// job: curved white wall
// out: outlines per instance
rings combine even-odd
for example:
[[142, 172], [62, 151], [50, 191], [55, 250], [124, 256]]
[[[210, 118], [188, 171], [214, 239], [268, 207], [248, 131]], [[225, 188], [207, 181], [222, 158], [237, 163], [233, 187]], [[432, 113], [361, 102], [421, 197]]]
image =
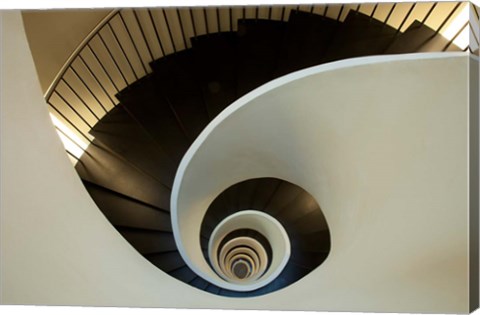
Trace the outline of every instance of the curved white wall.
[[[304, 187], [319, 200], [331, 225], [333, 245], [331, 255], [322, 267], [300, 282], [270, 295], [248, 299], [234, 299], [214, 296], [190, 287], [169, 277], [143, 259], [110, 225], [87, 194], [71, 165], [52, 126], [39, 85], [18, 12], [2, 12], [1, 97], [1, 181], [0, 296], [2, 304], [151, 306], [213, 308], [325, 310], [467, 312], [466, 237], [466, 117], [467, 57], [449, 57], [420, 61], [382, 62], [370, 67], [360, 66], [321, 74], [290, 84], [283, 89], [272, 90], [225, 120], [211, 135], [189, 166], [202, 165], [212, 178], [220, 178], [218, 187], [207, 182], [191, 195], [193, 199], [182, 201], [181, 208], [207, 194], [209, 200], [227, 184], [252, 176], [239, 170], [259, 170], [254, 176], [278, 175]], [[238, 139], [238, 148], [228, 147], [238, 154], [232, 161], [235, 165], [228, 173], [234, 176], [229, 182], [220, 176], [226, 154], [218, 145], [230, 145]], [[378, 105], [388, 91], [400, 92], [385, 107]], [[190, 166], [185, 177], [195, 179], [204, 174], [191, 171]], [[305, 137], [297, 123], [315, 132]], [[252, 144], [272, 140], [268, 146], [253, 148]], [[260, 128], [254, 131], [246, 129], [245, 121]], [[259, 115], [275, 106], [273, 115]], [[412, 240], [406, 230], [423, 238]], [[189, 193], [193, 187], [182, 186], [182, 193]], [[281, 128], [272, 129], [261, 126], [274, 127], [281, 123]], [[383, 242], [378, 242], [378, 235], [382, 235]], [[322, 101], [327, 93], [329, 102]]]
[[221, 191], [238, 182], [255, 177], [278, 177], [298, 185], [310, 192], [321, 205], [330, 228], [332, 245], [329, 257], [319, 268], [291, 287], [290, 292], [297, 297], [305, 295], [305, 288], [312, 290], [302, 307], [309, 309], [321, 304], [328, 309], [443, 312], [466, 309], [468, 302], [468, 164], [468, 54], [457, 53], [374, 57], [355, 59], [315, 67], [272, 81], [236, 102], [213, 121], [194, 143], [181, 163], [175, 182], [172, 201], [173, 221], [177, 242], [186, 261], [201, 273], [209, 276], [211, 272], [203, 259], [198, 240], [201, 220], [208, 206]]

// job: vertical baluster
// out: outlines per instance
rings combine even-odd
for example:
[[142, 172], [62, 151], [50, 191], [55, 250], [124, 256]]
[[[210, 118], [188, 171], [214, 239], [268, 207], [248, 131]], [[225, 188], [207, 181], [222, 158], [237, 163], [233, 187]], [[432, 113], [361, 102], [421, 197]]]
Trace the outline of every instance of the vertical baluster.
[[124, 74], [118, 64], [107, 45], [103, 37], [99, 31], [98, 35], [104, 47], [107, 51], [116, 68], [120, 74], [125, 83], [126, 86], [128, 86], [128, 82]]
[[[137, 24], [139, 28], [143, 39], [145, 43], [150, 57], [150, 61], [153, 61], [154, 59], [152, 51], [145, 34], [145, 32], [142, 26], [137, 13], [135, 10], [132, 10], [133, 13]], [[150, 12], [149, 9], [148, 12]]]
[[[165, 57], [165, 51], [163, 47], [162, 42], [160, 38], [156, 24], [150, 9], [148, 9], [148, 12], [151, 24], [152, 24], [156, 38], [160, 48], [163, 57], [164, 55]], [[148, 44], [147, 45], [148, 47]]]
[[[100, 87], [106, 96], [108, 97], [114, 107], [116, 104], [116, 103], [109, 94], [104, 86], [95, 74], [88, 64], [84, 59], [80, 53], [78, 56], [80, 60], [90, 74], [94, 79], [96, 82]], [[114, 86], [114, 83], [107, 73], [105, 73], [109, 79], [113, 86]], [[118, 88], [117, 91], [118, 93]]]
[[120, 18], [124, 28], [125, 29], [134, 48], [138, 58], [146, 74], [147, 73], [148, 73], [147, 69], [143, 62], [143, 60], [136, 44], [127, 25], [121, 12], [120, 11], [119, 16]]
[[[51, 108], [53, 108], [56, 113], [58, 114], [82, 136], [88, 143], [91, 143], [91, 141], [89, 137], [88, 137], [69, 119], [55, 106], [48, 100], [47, 102]], [[52, 92], [55, 93], [56, 93], [56, 91]]]
[[70, 67], [70, 68], [76, 77], [83, 85], [94, 98], [96, 101], [100, 106], [105, 113], [107, 113], [107, 111], [106, 109], [97, 97], [86, 83], [84, 80], [78, 73], [73, 66], [73, 62], [72, 64]]
[[131, 71], [133, 74], [136, 80], [138, 80], [138, 77], [133, 66], [128, 57], [116, 33], [113, 29], [110, 23], [107, 23], [107, 25], [110, 31], [113, 35], [116, 42], [129, 66]]
[[97, 121], [100, 119], [90, 107], [77, 92], [68, 82], [63, 76], [60, 81], [64, 83], [68, 88], [76, 97], [85, 107], [97, 120]]
[[167, 28], [167, 29], [169, 36], [174, 52], [175, 54], [177, 51], [176, 46], [173, 38], [171, 30], [168, 19], [166, 13], [165, 9], [162, 9], [163, 17], [164, 17]]
[[179, 9], [178, 8], [176, 9], [177, 17], [180, 27], [184, 44], [185, 49], [187, 49], [188, 48], [187, 41], [185, 33], [181, 16]]
[[197, 33], [194, 19], [192, 10], [193, 9], [189, 8], [189, 12], [191, 21], [194, 34], [194, 37], [198, 36], [197, 35]]
[[117, 93], [119, 92], [119, 88], [101, 61], [93, 49], [90, 45], [91, 44], [87, 44], [87, 46], [89, 50], [92, 54], [96, 60], [98, 64], [99, 64], [103, 71], [107, 76], [111, 82], [115, 89]]

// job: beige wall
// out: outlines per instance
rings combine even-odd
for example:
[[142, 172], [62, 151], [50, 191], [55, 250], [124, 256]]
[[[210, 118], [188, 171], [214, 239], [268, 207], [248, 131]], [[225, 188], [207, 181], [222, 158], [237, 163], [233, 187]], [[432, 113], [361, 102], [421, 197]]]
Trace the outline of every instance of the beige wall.
[[89, 33], [110, 11], [105, 9], [93, 9], [71, 10], [33, 10], [23, 11], [22, 14], [25, 30], [41, 85], [42, 91], [46, 91], [60, 69], [74, 50]]

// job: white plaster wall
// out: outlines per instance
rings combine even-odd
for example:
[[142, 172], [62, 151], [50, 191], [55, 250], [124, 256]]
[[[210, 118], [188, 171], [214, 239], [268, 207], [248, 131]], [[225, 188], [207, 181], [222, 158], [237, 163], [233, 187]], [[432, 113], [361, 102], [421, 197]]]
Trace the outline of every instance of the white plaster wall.
[[319, 268], [287, 289], [273, 294], [280, 302], [295, 296], [286, 308], [398, 312], [466, 312], [468, 308], [468, 79], [469, 56], [463, 53], [372, 57], [324, 65], [295, 73], [271, 82], [239, 100], [213, 121], [194, 143], [183, 160], [175, 181], [172, 207], [175, 233], [185, 259], [208, 277], [210, 273], [201, 255], [198, 238], [201, 219], [210, 203], [221, 191], [237, 182], [256, 177], [278, 177], [297, 184], [313, 195], [322, 207], [330, 228], [332, 247], [329, 257]]
[[[266, 296], [247, 299], [234, 299], [212, 296], [172, 279], [143, 259], [110, 225], [87, 194], [71, 165], [51, 124], [18, 12], [1, 12], [1, 47], [0, 238], [0, 303], [5, 304], [69, 305], [94, 305], [261, 309], [347, 310], [466, 312], [466, 231], [462, 229], [466, 223], [466, 99], [466, 58], [460, 57], [414, 62], [385, 63], [371, 68], [344, 69], [311, 81], [294, 83], [288, 89], [271, 91], [224, 121], [225, 125], [214, 133], [197, 160], [206, 162], [212, 179], [225, 167], [225, 150], [219, 150], [219, 144], [229, 145], [232, 170], [225, 170], [240, 179], [239, 171], [250, 167], [261, 170], [255, 176], [270, 175], [272, 168], [281, 177], [300, 184], [319, 200], [334, 231], [333, 242], [332, 257], [309, 277], [288, 288]], [[402, 86], [402, 92], [386, 107], [379, 107], [381, 96], [395, 86]], [[272, 141], [262, 148], [252, 148], [247, 142], [258, 143], [266, 140]], [[208, 191], [201, 189], [193, 197], [206, 193], [211, 194], [212, 185], [203, 181]], [[428, 237], [411, 240], [406, 231]], [[302, 127], [319, 131], [305, 137]], [[329, 103], [321, 100], [329, 90], [332, 94]], [[205, 159], [201, 156], [209, 150], [215, 158]], [[312, 115], [311, 110], [325, 109], [322, 115]], [[436, 93], [424, 93], [424, 86], [435, 89]], [[384, 86], [379, 89], [376, 78], [383, 78]], [[243, 119], [259, 129], [247, 129]], [[389, 264], [390, 270], [382, 269], [383, 263]], [[362, 87], [373, 93], [360, 92]], [[238, 147], [232, 146], [233, 140], [238, 141]], [[356, 93], [345, 93], [345, 87]], [[349, 81], [336, 81], [346, 76]], [[384, 242], [376, 242], [380, 235]]]

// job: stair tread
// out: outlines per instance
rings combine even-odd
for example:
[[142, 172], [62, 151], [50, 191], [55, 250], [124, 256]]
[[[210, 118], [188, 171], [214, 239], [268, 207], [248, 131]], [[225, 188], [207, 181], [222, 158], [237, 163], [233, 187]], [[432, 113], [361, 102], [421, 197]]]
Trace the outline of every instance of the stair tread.
[[289, 224], [289, 228], [293, 230], [297, 230], [303, 234], [310, 233], [321, 230], [326, 230], [328, 227], [324, 216], [320, 208], [319, 208], [304, 215], [297, 220]]
[[199, 289], [204, 290], [209, 286], [209, 282], [208, 282], [202, 278], [198, 276], [196, 278], [189, 282], [189, 284]]
[[258, 180], [257, 187], [253, 195], [252, 205], [252, 209], [260, 210], [265, 208], [277, 189], [278, 189], [281, 182], [279, 179], [271, 178], [262, 178]]
[[118, 106], [114, 108], [98, 122], [90, 132], [96, 139], [146, 172], [158, 179], [168, 187], [172, 187], [176, 169], [171, 160], [162, 149], [136, 121], [132, 119], [122, 106]]
[[292, 247], [291, 255], [289, 261], [309, 271], [314, 269], [322, 263], [326, 259], [328, 252], [327, 253], [320, 251], [315, 252], [311, 252], [305, 251], [298, 247]]
[[187, 266], [185, 266], [171, 272], [170, 273], [171, 276], [177, 279], [186, 283], [190, 282], [191, 281], [196, 277], [197, 277], [196, 273], [195, 273]]
[[207, 110], [203, 98], [202, 91], [198, 83], [196, 66], [192, 49], [187, 49], [152, 62], [151, 65], [155, 73], [154, 77], [158, 84], [159, 89], [169, 101], [187, 133], [191, 142], [193, 141], [209, 122]]
[[99, 187], [84, 181], [84, 184], [90, 195], [99, 208], [113, 225], [125, 226], [137, 228], [142, 228], [166, 232], [172, 232], [170, 217], [169, 213], [162, 211], [153, 207], [126, 197], [111, 191], [105, 188]]
[[322, 58], [322, 62], [328, 62], [356, 57], [382, 54], [391, 43], [398, 33], [395, 29], [387, 25], [364, 14], [354, 11], [350, 11], [345, 20], [341, 25], [335, 37], [326, 52], [324, 57]]
[[282, 211], [290, 204], [296, 200], [303, 191], [299, 186], [293, 185], [287, 182], [282, 182], [276, 191], [272, 198], [268, 203], [264, 209], [268, 213], [273, 216]]
[[173, 252], [163, 253], [157, 253], [146, 256], [149, 261], [160, 269], [167, 273], [178, 269], [186, 265], [178, 251]]
[[[398, 36], [387, 49], [384, 53], [389, 54], [396, 54], [405, 53], [424, 52], [441, 51], [448, 45], [449, 41], [429, 27], [416, 20], [408, 27], [406, 31]], [[448, 47], [447, 51], [462, 51], [455, 45], [453, 44]]]
[[207, 293], [208, 292], [215, 294], [218, 294], [220, 292], [221, 288], [215, 285], [211, 284], [210, 284], [204, 289]]
[[273, 79], [274, 72], [277, 66], [277, 60], [286, 27], [286, 22], [281, 21], [258, 19], [243, 19], [238, 21], [238, 71], [237, 82], [238, 96], [243, 95], [263, 84]]
[[252, 209], [252, 205], [255, 192], [257, 188], [258, 182], [257, 180], [248, 180], [241, 184], [241, 187], [239, 187], [237, 200], [238, 200], [238, 210], [247, 210]]
[[161, 147], [171, 159], [176, 168], [187, 149], [190, 143], [189, 139], [182, 129], [177, 117], [172, 110], [171, 105], [159, 89], [153, 74], [141, 79], [135, 84], [127, 88], [118, 94], [117, 97], [131, 117], [135, 119]]
[[322, 213], [315, 199], [309, 194], [305, 191], [302, 191], [299, 195], [289, 203], [284, 205], [277, 213], [278, 218], [282, 220], [285, 224], [285, 226], [294, 226], [295, 223], [302, 218], [316, 212], [317, 213]]
[[237, 59], [237, 35], [233, 32], [222, 32], [213, 34], [204, 35], [192, 38], [192, 46], [198, 77], [202, 90], [205, 102], [210, 118], [213, 118], [237, 98], [237, 67], [236, 63]]
[[290, 260], [286, 265], [285, 267], [278, 277], [285, 280], [288, 283], [292, 283], [302, 278], [310, 272], [311, 271], [307, 268], [302, 267], [297, 265], [293, 262]]
[[340, 23], [332, 19], [315, 14], [296, 10], [292, 10], [289, 17], [289, 21], [279, 57], [279, 66], [277, 72], [277, 76], [283, 75], [294, 71], [316, 65], [320, 63], [323, 56], [338, 30]]
[[120, 233], [139, 253], [144, 254], [160, 253], [165, 252], [176, 251], [176, 246], [173, 234], [169, 233], [154, 231], [145, 230], [139, 229], [132, 229], [117, 227], [117, 229]]
[[142, 172], [123, 159], [99, 142], [94, 140], [84, 153], [75, 167], [80, 177], [85, 180], [108, 189], [141, 201], [167, 211], [170, 209], [170, 190], [162, 184], [152, 177]]

